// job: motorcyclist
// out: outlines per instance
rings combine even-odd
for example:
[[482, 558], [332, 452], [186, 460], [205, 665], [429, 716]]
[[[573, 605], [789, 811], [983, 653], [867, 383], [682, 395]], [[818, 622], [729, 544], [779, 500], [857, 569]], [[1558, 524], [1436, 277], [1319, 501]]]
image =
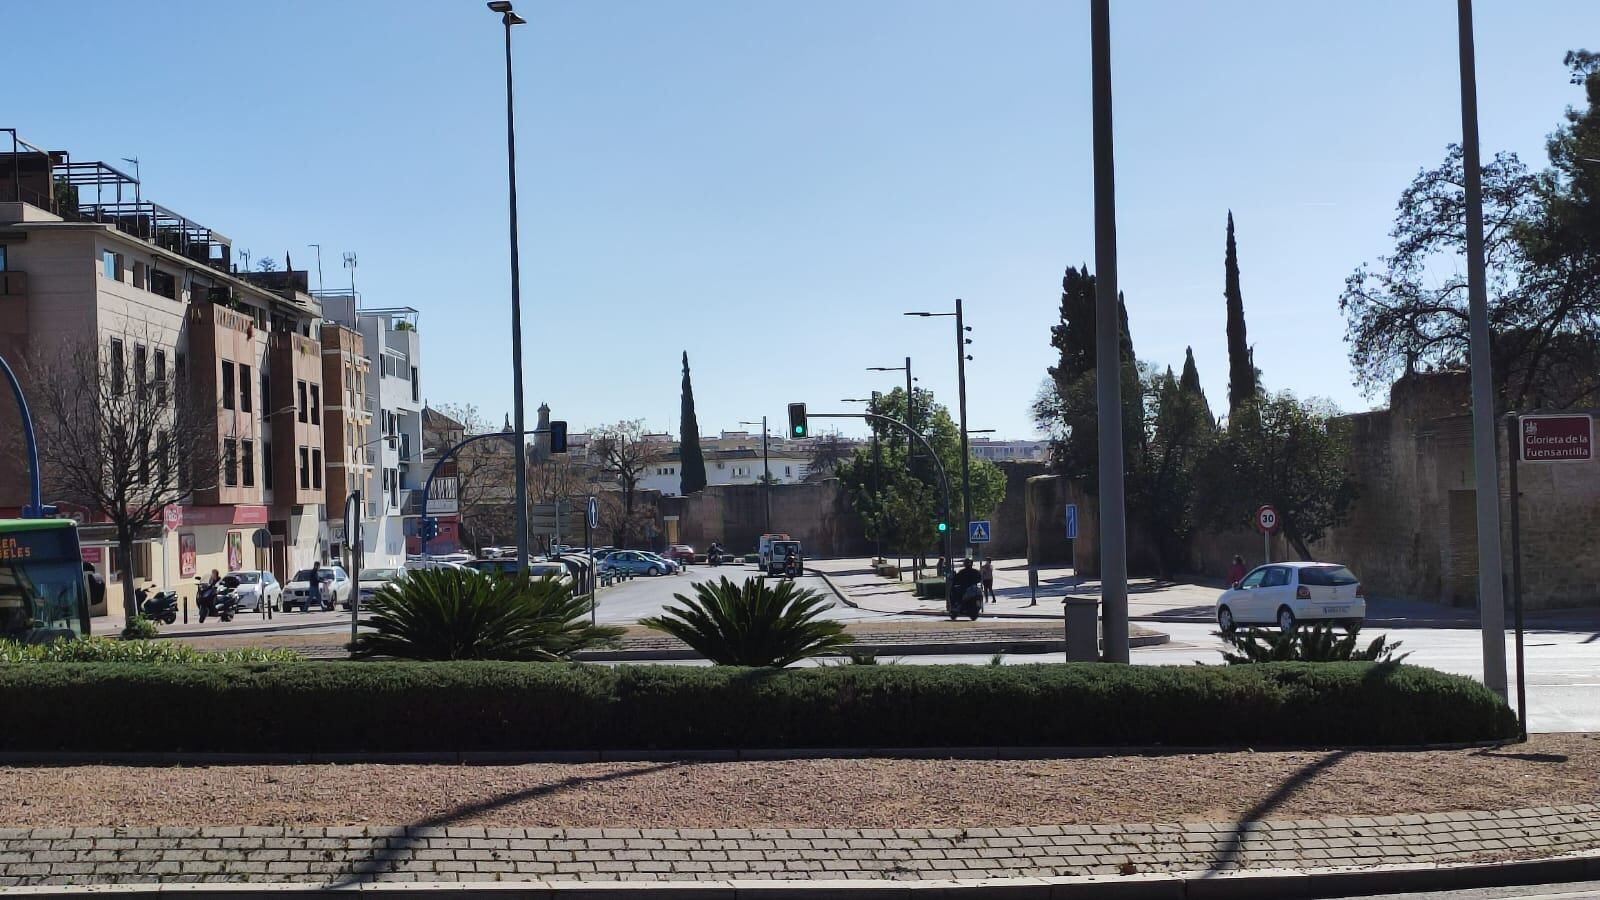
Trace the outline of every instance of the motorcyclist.
[[785, 575], [792, 578], [799, 574], [799, 560], [797, 552], [791, 548], [787, 553], [785, 558], [784, 567]]
[[951, 583], [949, 607], [951, 619], [957, 616], [957, 606], [975, 592], [976, 596], [972, 601], [977, 608], [981, 608], [983, 596], [981, 574], [974, 566], [972, 559], [964, 559], [961, 569], [951, 577]]
[[217, 585], [220, 580], [216, 570], [212, 570], [212, 581], [207, 581], [196, 575], [197, 586], [196, 603], [199, 614], [199, 621], [204, 622], [208, 616], [213, 616], [217, 615], [216, 605]]
[[707, 552], [707, 560], [709, 565], [715, 566], [719, 566], [721, 562], [722, 549], [719, 543], [712, 541]]

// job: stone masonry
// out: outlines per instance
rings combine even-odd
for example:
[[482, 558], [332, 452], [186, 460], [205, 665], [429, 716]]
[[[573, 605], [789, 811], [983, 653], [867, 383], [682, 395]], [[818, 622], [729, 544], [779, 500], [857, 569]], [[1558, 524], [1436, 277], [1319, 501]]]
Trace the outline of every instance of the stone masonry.
[[1459, 812], [1367, 818], [1231, 823], [898, 829], [720, 828], [715, 829], [466, 827], [433, 825], [390, 827], [0, 828], [0, 887], [73, 884], [251, 881], [347, 885], [378, 882], [690, 880], [767, 879], [957, 879], [1348, 867], [1548, 856], [1600, 846], [1600, 804], [1494, 812]]

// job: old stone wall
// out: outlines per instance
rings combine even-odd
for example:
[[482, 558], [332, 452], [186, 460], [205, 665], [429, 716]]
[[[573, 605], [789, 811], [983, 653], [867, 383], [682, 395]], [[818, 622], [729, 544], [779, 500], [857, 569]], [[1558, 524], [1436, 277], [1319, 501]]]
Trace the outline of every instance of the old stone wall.
[[994, 558], [1013, 558], [1026, 556], [1028, 549], [1028, 529], [1026, 507], [1026, 488], [1029, 478], [1048, 473], [1048, 464], [1037, 461], [996, 462], [996, 464], [1006, 476], [1006, 493], [1003, 501], [991, 515], [991, 541], [984, 550], [985, 555]]
[[[872, 552], [862, 523], [849, 504], [847, 494], [838, 480], [830, 479], [819, 482], [774, 485], [770, 487], [772, 531], [791, 534], [810, 556], [863, 555]], [[766, 487], [759, 485], [715, 485], [685, 497], [663, 497], [659, 503], [663, 516], [678, 516], [679, 540], [702, 550], [715, 540], [734, 553], [754, 552], [765, 526]]]

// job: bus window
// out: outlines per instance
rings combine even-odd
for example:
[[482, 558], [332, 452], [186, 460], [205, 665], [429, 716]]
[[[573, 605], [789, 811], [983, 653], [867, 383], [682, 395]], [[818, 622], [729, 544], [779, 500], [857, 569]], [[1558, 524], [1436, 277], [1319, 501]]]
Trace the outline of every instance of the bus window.
[[69, 520], [40, 519], [36, 520], [0, 520], [0, 639], [28, 642], [83, 635], [88, 632], [88, 595], [78, 543], [75, 523]]

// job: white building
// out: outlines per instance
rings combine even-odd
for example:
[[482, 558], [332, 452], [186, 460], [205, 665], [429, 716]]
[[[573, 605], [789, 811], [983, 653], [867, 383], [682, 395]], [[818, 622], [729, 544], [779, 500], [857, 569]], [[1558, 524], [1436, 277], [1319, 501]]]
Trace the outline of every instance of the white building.
[[365, 565], [372, 567], [400, 566], [405, 562], [408, 536], [415, 534], [415, 522], [420, 513], [419, 500], [430, 462], [423, 460], [421, 367], [418, 311], [410, 307], [360, 309], [357, 297], [348, 291], [319, 292], [325, 317], [360, 333], [371, 365], [366, 374], [366, 399], [372, 415], [363, 440], [363, 451], [373, 474], [365, 504]]
[[1044, 440], [994, 440], [979, 437], [969, 439], [969, 449], [973, 456], [995, 462], [1018, 461], [1042, 461], [1048, 458], [1049, 442]]
[[[754, 448], [714, 449], [709, 445], [717, 443], [712, 438], [701, 439], [708, 486], [760, 484], [764, 473], [763, 457], [757, 435]], [[644, 489], [660, 491], [664, 496], [680, 496], [682, 463], [679, 448], [675, 447], [651, 463], [639, 485]], [[769, 445], [768, 463], [774, 484], [794, 484], [803, 482], [809, 472], [810, 455], [787, 451], [779, 451]]]

